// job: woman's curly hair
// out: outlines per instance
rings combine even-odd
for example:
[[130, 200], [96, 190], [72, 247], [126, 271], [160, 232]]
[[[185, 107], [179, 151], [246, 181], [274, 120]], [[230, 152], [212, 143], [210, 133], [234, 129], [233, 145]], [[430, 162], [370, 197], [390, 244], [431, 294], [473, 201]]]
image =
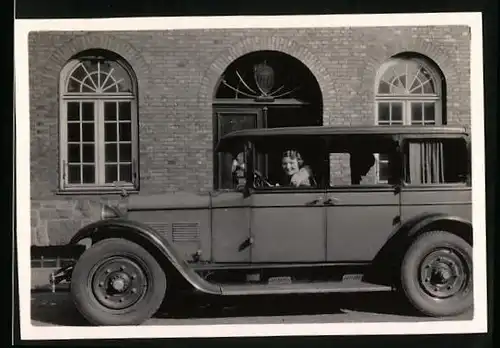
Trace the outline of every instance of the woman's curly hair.
[[301, 154], [296, 150], [291, 149], [291, 150], [284, 151], [282, 154], [282, 158], [286, 158], [287, 157], [292, 159], [296, 159], [298, 163], [299, 167], [302, 167], [304, 163], [304, 161]]

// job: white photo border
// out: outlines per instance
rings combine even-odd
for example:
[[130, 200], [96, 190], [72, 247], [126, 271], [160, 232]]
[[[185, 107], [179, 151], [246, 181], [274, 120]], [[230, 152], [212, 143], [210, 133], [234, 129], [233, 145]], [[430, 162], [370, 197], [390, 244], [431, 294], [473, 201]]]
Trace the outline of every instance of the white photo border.
[[[100, 19], [71, 19], [15, 20], [15, 110], [17, 177], [16, 189], [17, 209], [16, 215], [18, 259], [19, 299], [20, 331], [21, 339], [27, 340], [149, 338], [196, 337], [228, 337], [346, 335], [392, 334], [397, 335], [420, 334], [487, 333], [486, 229], [484, 116], [482, 15], [478, 12], [447, 13], [334, 15], [251, 16], [173, 17], [151, 17]], [[270, 324], [140, 326], [127, 331], [127, 337], [123, 337], [124, 327], [39, 327], [31, 325], [30, 288], [31, 277], [30, 262], [31, 228], [30, 223], [30, 106], [28, 50], [28, 35], [32, 31], [125, 31], [192, 29], [255, 28], [369, 27], [394, 26], [421, 26], [426, 25], [466, 25], [471, 27], [471, 68], [471, 135], [474, 145], [474, 153], [472, 157], [473, 237], [474, 243], [473, 264], [474, 286], [474, 316], [473, 320], [459, 321], [348, 323]]]

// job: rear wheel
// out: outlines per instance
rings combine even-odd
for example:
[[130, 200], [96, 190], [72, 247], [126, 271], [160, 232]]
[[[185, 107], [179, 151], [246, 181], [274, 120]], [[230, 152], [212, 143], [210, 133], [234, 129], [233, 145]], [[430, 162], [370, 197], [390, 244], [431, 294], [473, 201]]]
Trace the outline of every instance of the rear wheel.
[[416, 239], [409, 248], [404, 256], [401, 268], [401, 286], [406, 297], [417, 310], [429, 316], [449, 316], [461, 314], [471, 309], [473, 304], [472, 261], [472, 246], [463, 239], [451, 233], [444, 231], [431, 231], [423, 234]]
[[111, 238], [98, 242], [82, 254], [73, 271], [71, 283], [71, 293], [76, 306], [82, 315], [91, 323], [95, 325], [138, 325], [152, 316], [158, 309], [164, 298], [166, 290], [166, 275], [154, 257], [138, 244], [122, 239]]

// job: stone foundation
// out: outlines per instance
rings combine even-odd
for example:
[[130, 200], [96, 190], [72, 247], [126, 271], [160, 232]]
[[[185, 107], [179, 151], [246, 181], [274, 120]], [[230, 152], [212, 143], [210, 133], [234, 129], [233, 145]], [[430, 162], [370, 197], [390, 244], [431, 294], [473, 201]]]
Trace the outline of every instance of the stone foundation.
[[100, 216], [101, 203], [117, 203], [119, 200], [106, 200], [98, 197], [93, 199], [72, 199], [32, 200], [31, 207], [31, 243], [35, 246], [61, 245], [66, 244], [75, 233], [83, 226], [98, 220]]

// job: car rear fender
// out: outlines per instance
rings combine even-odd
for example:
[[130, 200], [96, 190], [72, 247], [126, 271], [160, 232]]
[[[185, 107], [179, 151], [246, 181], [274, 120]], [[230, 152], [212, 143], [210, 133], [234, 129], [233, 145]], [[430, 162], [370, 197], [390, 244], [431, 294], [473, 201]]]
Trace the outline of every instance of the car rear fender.
[[393, 231], [387, 241], [372, 261], [372, 266], [371, 271], [366, 277], [377, 283], [387, 284], [393, 282], [395, 278], [399, 276], [399, 266], [406, 251], [411, 244], [419, 235], [432, 230], [443, 230], [454, 234], [462, 238], [472, 245], [473, 241], [472, 225], [470, 221], [457, 216], [453, 216], [443, 213], [423, 213], [415, 216], [407, 220]]
[[443, 230], [454, 234], [463, 239], [473, 246], [473, 239], [472, 222], [457, 216], [452, 216], [445, 214], [436, 214], [438, 213], [428, 216], [418, 221], [408, 232], [408, 237], [411, 241], [420, 234], [433, 230]]
[[87, 225], [76, 233], [71, 239], [69, 243], [76, 244], [85, 239], [90, 239], [93, 244], [104, 239], [111, 238], [122, 238], [137, 243], [143, 247], [154, 256], [169, 277], [175, 280], [184, 280], [192, 287], [201, 292], [212, 294], [220, 294], [221, 290], [219, 286], [208, 282], [199, 276], [177, 252], [171, 244], [155, 230], [144, 224], [138, 222], [119, 218], [121, 219], [113, 219], [103, 220]]

